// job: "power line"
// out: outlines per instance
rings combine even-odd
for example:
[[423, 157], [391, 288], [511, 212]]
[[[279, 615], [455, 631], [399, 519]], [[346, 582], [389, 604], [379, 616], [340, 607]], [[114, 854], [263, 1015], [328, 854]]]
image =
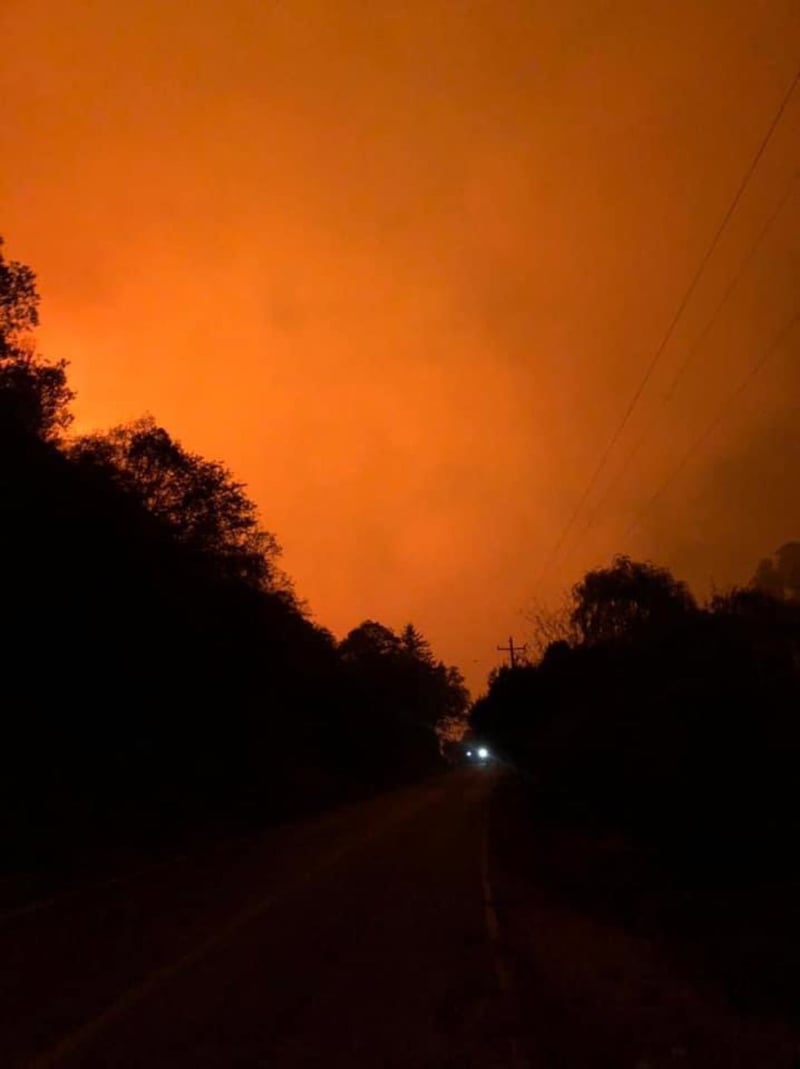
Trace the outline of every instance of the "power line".
[[545, 560], [539, 574], [539, 579], [554, 563], [606, 464], [609, 456], [618, 442], [678, 323], [695, 290], [706, 267], [717, 247], [725, 230], [737, 207], [777, 127], [800, 80], [800, 69], [798, 69], [745, 172], [737, 190], [698, 266], [674, 314], [660, 343], [646, 369], [620, 421], [605, 448], [574, 510], [551, 552]]
[[719, 315], [749, 267], [774, 224], [793, 193], [800, 173], [795, 172], [775, 207], [766, 220], [755, 240], [725, 290], [720, 300], [695, 341], [690, 348], [685, 358], [677, 370], [667, 392], [666, 400], [670, 400], [689, 366], [714, 325]]
[[714, 417], [697, 437], [683, 455], [679, 463], [668, 475], [628, 527], [623, 537], [627, 537], [634, 532], [645, 516], [687, 466], [695, 453], [720, 426], [736, 402], [752, 381], [781, 347], [786, 338], [800, 320], [800, 309], [792, 316], [778, 331], [761, 357], [742, 378], [736, 387], [717, 411]]
[[[725, 306], [746, 273], [761, 246], [795, 190], [800, 172], [795, 172], [776, 205], [765, 221], [755, 240], [751, 245], [703, 328], [690, 347], [686, 356], [677, 370], [662, 403], [662, 407], [667, 405], [672, 399], [679, 383], [718, 319]], [[623, 464], [595, 506], [582, 531], [586, 532], [593, 526], [604, 505], [625, 476], [635, 458], [656, 428], [656, 422], [650, 421], [645, 426], [624, 460]]]

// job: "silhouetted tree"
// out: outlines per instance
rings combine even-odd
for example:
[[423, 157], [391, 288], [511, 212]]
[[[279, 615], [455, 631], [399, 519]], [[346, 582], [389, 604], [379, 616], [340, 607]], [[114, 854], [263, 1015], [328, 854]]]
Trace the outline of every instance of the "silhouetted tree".
[[530, 627], [526, 644], [530, 652], [529, 659], [533, 661], [541, 660], [550, 645], [561, 641], [570, 645], [579, 641], [579, 632], [573, 620], [574, 605], [568, 599], [564, 599], [557, 607], [549, 607], [538, 600], [533, 601], [526, 613], [526, 618]]
[[38, 310], [40, 301], [34, 272], [27, 266], [15, 261], [7, 261], [3, 253], [4, 240], [0, 235], [0, 360], [29, 355], [32, 344], [32, 333], [39, 324]]
[[340, 643], [340, 652], [357, 698], [356, 704], [362, 711], [357, 732], [362, 748], [368, 747], [373, 768], [387, 768], [393, 776], [416, 769], [429, 771], [437, 767], [440, 756], [440, 739], [456, 733], [464, 721], [469, 697], [459, 670], [434, 659], [429, 643], [413, 625], [407, 624], [399, 635], [384, 625], [368, 619], [349, 633]]
[[366, 620], [347, 634], [340, 644], [340, 653], [345, 662], [358, 663], [377, 662], [380, 658], [391, 662], [396, 659], [402, 647], [399, 638], [392, 629], [372, 620]]
[[470, 699], [469, 692], [462, 672], [455, 666], [446, 666], [440, 662], [437, 666], [436, 670], [441, 682], [442, 696], [439, 716], [442, 736], [448, 738], [460, 738], [465, 728]]
[[800, 601], [800, 542], [789, 542], [780, 547], [772, 558], [765, 558], [760, 562], [752, 581], [752, 586], [777, 598]]
[[672, 626], [695, 607], [694, 601], [685, 584], [674, 579], [669, 572], [648, 562], [636, 562], [625, 556], [616, 556], [610, 568], [590, 571], [573, 589], [574, 608], [572, 614], [572, 621], [584, 643], [593, 644], [629, 637], [647, 627]]
[[[664, 569], [618, 556], [610, 568], [591, 572], [573, 588], [578, 641], [551, 643], [537, 665], [501, 669], [491, 677], [488, 693], [472, 707], [471, 729], [529, 775], [547, 804], [584, 822], [622, 828], [650, 844], [698, 865], [713, 864], [724, 855], [727, 865], [747, 866], [757, 857], [773, 866], [786, 861], [785, 844], [800, 828], [800, 813], [793, 787], [800, 750], [800, 606], [792, 597], [778, 597], [754, 587], [716, 595], [706, 607], [698, 608], [685, 587]], [[781, 595], [791, 586], [792, 571], [784, 565]]]
[[66, 383], [66, 362], [56, 363], [47, 362], [37, 354], [33, 332], [38, 324], [39, 295], [36, 286], [36, 278], [30, 268], [15, 261], [6, 261], [3, 252], [3, 240], [0, 236], [0, 431], [6, 438], [10, 435], [30, 434], [42, 439], [57, 438], [69, 425], [72, 419], [67, 407], [73, 396]]
[[430, 644], [412, 623], [407, 623], [400, 633], [400, 641], [403, 649], [410, 657], [428, 664], [433, 664], [433, 656]]
[[275, 538], [259, 526], [256, 506], [246, 495], [243, 485], [235, 481], [223, 465], [187, 451], [149, 417], [104, 432], [83, 436], [70, 445], [69, 456], [78, 464], [102, 467], [119, 487], [136, 496], [150, 513], [167, 524], [182, 543], [213, 559], [223, 576], [238, 579], [260, 589], [290, 591], [290, 584], [277, 565], [280, 549]]
[[48, 364], [35, 351], [38, 299], [34, 272], [0, 254], [0, 589], [4, 641], [0, 649], [0, 727], [0, 866], [38, 863], [124, 842], [153, 843], [187, 830], [274, 819], [437, 768], [436, 723], [460, 703], [458, 673], [434, 661], [427, 641], [412, 627], [401, 636], [370, 620], [340, 644], [313, 622], [280, 568], [277, 539], [261, 527], [254, 504], [224, 465], [191, 452], [149, 418], [70, 441], [61, 434], [70, 422], [65, 364]]

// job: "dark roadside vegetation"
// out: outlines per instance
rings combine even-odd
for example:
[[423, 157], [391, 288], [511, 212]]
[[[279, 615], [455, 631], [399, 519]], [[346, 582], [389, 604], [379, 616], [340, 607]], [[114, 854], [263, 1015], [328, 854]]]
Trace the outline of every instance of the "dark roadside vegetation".
[[497, 671], [471, 713], [472, 733], [487, 742], [516, 772], [495, 800], [505, 859], [552, 899], [601, 924], [658, 946], [698, 990], [712, 993], [743, 1017], [772, 1018], [795, 1030], [800, 1024], [800, 880], [798, 774], [800, 763], [800, 543], [790, 543], [759, 565], [751, 583], [698, 605], [685, 586], [664, 569], [618, 556], [609, 567], [590, 572], [574, 588], [562, 614], [535, 614], [541, 654], [531, 663]]
[[[87, 436], [72, 436], [67, 365], [48, 361], [35, 348], [39, 301], [34, 274], [0, 251], [0, 560], [4, 621], [1, 686], [3, 734], [0, 756], [0, 875], [14, 889], [24, 873], [47, 884], [173, 852], [187, 843], [222, 840], [441, 771], [448, 742], [464, 722], [469, 698], [458, 670], [438, 662], [423, 636], [410, 624], [399, 632], [368, 619], [339, 641], [316, 623], [281, 568], [278, 542], [262, 528], [253, 504], [225, 466], [190, 452], [150, 418]], [[749, 586], [718, 595], [702, 607], [665, 569], [621, 558], [583, 578], [563, 615], [536, 619], [542, 653], [533, 662], [497, 672], [471, 712], [472, 732], [518, 773], [502, 784], [494, 804], [500, 858], [567, 914], [552, 938], [552, 961], [600, 972], [606, 927], [580, 928], [578, 914], [659, 943], [700, 987], [722, 992], [738, 1014], [772, 1015], [800, 1027], [800, 948], [797, 772], [800, 755], [800, 545], [791, 542], [761, 564]], [[572, 975], [552, 995], [554, 1045], [578, 1034]], [[600, 1018], [586, 1036], [595, 1054], [553, 1064], [619, 1065], [623, 1039], [610, 1035], [608, 1063], [598, 1061]], [[541, 925], [532, 939], [539, 962], [544, 958]]]
[[0, 245], [0, 586], [4, 621], [0, 679], [3, 733], [0, 754], [0, 873], [82, 871], [96, 859], [139, 857], [191, 839], [239, 833], [436, 772], [443, 766], [442, 741], [466, 715], [468, 695], [459, 671], [436, 660], [425, 638], [410, 624], [400, 632], [368, 619], [339, 642], [313, 619], [281, 567], [278, 542], [264, 530], [245, 489], [223, 465], [192, 453], [150, 418], [87, 436], [69, 436], [71, 395], [65, 363], [48, 361], [36, 349], [39, 297], [32, 270], [4, 256]]

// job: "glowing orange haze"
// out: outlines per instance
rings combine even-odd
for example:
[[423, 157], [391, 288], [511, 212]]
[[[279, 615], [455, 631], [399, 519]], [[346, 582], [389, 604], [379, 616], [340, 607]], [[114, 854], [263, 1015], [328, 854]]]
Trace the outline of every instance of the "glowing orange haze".
[[412, 618], [479, 688], [501, 639], [526, 630], [519, 613], [534, 595], [547, 598], [615, 550], [653, 556], [692, 581], [698, 590], [747, 578], [758, 557], [800, 532], [796, 474], [800, 460], [800, 344], [795, 336], [633, 535], [623, 536], [632, 518], [799, 299], [800, 189], [791, 200], [667, 406], [667, 385], [800, 160], [800, 100], [794, 98], [745, 200], [614, 457], [610, 479], [647, 423], [655, 431], [588, 531], [582, 531], [537, 587], [536, 576], [580, 496], [600, 450], [619, 419], [800, 60], [800, 5], [794, 0], [561, 2], [413, 0], [403, 4], [242, 0], [86, 0], [1, 0], [3, 151], [0, 226], [10, 253], [37, 268], [44, 298], [43, 349], [70, 358], [80, 428], [108, 425], [149, 411], [189, 446], [226, 462], [248, 485], [285, 549], [285, 564], [320, 620], [339, 634], [369, 615], [396, 626]]

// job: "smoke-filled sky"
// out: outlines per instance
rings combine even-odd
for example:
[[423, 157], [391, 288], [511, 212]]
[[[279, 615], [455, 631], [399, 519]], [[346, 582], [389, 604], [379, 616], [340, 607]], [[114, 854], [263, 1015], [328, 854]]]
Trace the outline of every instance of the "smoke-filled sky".
[[[800, 94], [793, 98], [593, 493], [554, 560], [552, 554], [800, 64], [800, 4], [795, 0], [411, 0], [371, 3], [355, 0], [0, 0], [2, 142], [0, 225], [10, 255], [36, 268], [43, 296], [42, 349], [70, 359], [79, 429], [102, 427], [150, 412], [190, 448], [225, 461], [246, 484], [285, 549], [284, 564], [319, 620], [340, 634], [367, 616], [398, 626], [411, 618], [478, 689], [510, 631], [523, 640], [530, 599], [551, 600], [587, 568], [622, 550], [669, 565], [699, 592], [749, 578], [759, 558], [800, 532], [800, 325], [727, 408], [727, 399], [800, 305]], [[724, 417], [659, 497], [649, 502], [720, 408]]]

